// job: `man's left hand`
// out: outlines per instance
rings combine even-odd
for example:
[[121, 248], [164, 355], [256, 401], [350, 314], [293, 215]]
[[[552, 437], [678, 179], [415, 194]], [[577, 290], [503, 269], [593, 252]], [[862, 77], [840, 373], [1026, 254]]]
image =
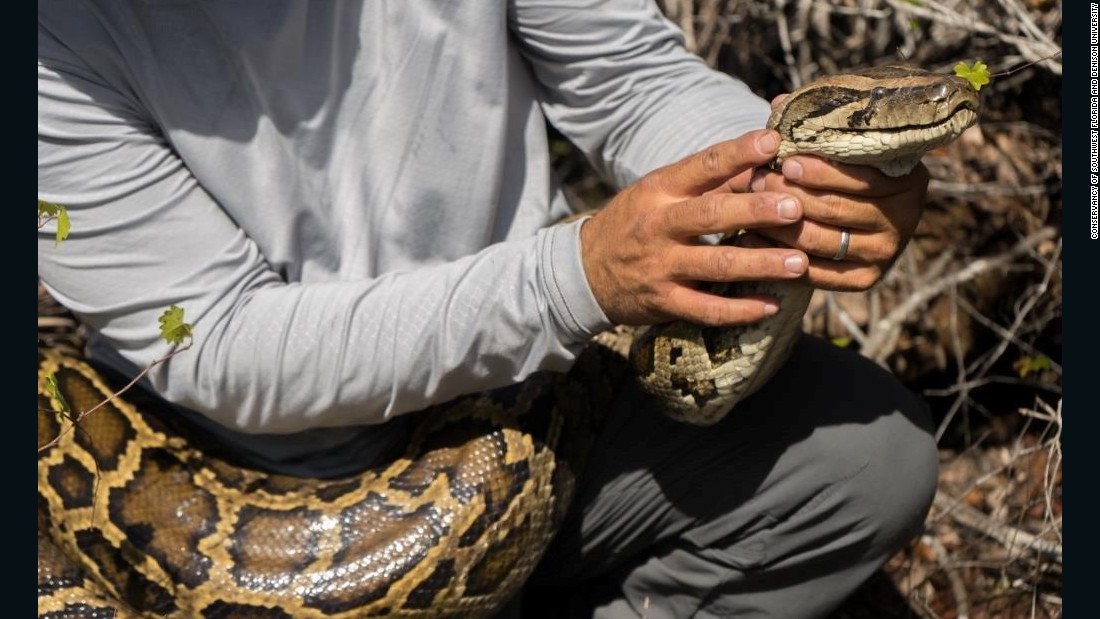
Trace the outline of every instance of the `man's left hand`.
[[[810, 258], [808, 281], [815, 287], [833, 290], [854, 291], [869, 289], [881, 279], [911, 238], [922, 214], [929, 177], [927, 169], [921, 163], [907, 176], [892, 178], [871, 167], [841, 164], [806, 155], [797, 155], [785, 160], [781, 173], [770, 170], [758, 169], [751, 182], [752, 191], [784, 192], [796, 196], [803, 206], [803, 220], [791, 225], [754, 231], [781, 244], [803, 250]], [[834, 260], [840, 245], [842, 228], [850, 232], [849, 248], [843, 260]], [[772, 102], [774, 108], [782, 98], [778, 98]]]

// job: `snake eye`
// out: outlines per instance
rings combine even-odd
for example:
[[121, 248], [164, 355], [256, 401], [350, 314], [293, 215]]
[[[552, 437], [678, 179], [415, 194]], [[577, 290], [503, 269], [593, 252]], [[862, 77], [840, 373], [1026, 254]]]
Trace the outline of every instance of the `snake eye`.
[[930, 101], [935, 102], [943, 101], [948, 98], [949, 88], [947, 84], [939, 84], [932, 92], [929, 98]]
[[886, 89], [882, 87], [877, 87], [871, 90], [871, 98], [881, 98], [886, 96]]

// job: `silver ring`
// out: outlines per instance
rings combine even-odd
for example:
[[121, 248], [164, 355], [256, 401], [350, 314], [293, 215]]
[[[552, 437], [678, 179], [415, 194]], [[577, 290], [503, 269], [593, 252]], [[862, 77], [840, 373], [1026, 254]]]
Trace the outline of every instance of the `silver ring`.
[[851, 236], [850, 232], [846, 229], [841, 228], [841, 236], [839, 246], [832, 260], [840, 261], [846, 258], [849, 248]]

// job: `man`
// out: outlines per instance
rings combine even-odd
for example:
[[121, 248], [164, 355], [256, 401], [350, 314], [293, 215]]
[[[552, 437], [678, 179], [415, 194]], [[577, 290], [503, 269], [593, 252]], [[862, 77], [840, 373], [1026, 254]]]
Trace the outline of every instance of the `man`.
[[[775, 132], [761, 131], [769, 107], [738, 81], [711, 71], [683, 49], [680, 34], [645, 0], [542, 4], [520, 0], [496, 6], [435, 2], [375, 3], [39, 2], [39, 197], [68, 206], [74, 231], [59, 250], [41, 236], [38, 269], [49, 290], [93, 329], [95, 357], [130, 375], [166, 351], [157, 338], [157, 315], [171, 303], [184, 307], [198, 334], [193, 349], [149, 373], [153, 387], [185, 416], [261, 467], [298, 474], [335, 475], [360, 470], [408, 435], [409, 413], [466, 394], [511, 385], [540, 370], [566, 370], [590, 336], [614, 324], [648, 324], [678, 318], [710, 325], [743, 324], [774, 313], [774, 298], [725, 299], [698, 292], [692, 282], [804, 278], [817, 287], [857, 290], [873, 286], [903, 247], [919, 218], [927, 173], [891, 180], [872, 170], [795, 157], [780, 172], [756, 173], [776, 152]], [[870, 363], [808, 338], [773, 382], [718, 426], [703, 430], [666, 420], [634, 393], [612, 410], [571, 515], [531, 585], [588, 588], [585, 613], [600, 617], [820, 616], [835, 606], [920, 526], [935, 485], [935, 453], [922, 404]], [[570, 211], [549, 170], [545, 119], [569, 137], [622, 192], [596, 217], [547, 228]], [[749, 249], [698, 245], [697, 236], [751, 227], [776, 242]], [[847, 257], [835, 262], [842, 230], [852, 231]]]

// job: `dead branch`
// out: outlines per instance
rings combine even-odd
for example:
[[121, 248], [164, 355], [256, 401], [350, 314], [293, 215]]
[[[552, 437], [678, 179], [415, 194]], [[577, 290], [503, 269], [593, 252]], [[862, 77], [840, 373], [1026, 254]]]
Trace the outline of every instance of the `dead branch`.
[[922, 308], [931, 300], [951, 287], [971, 280], [983, 273], [993, 269], [1005, 267], [1020, 255], [1028, 252], [1041, 242], [1055, 238], [1058, 230], [1048, 226], [1021, 240], [1012, 249], [991, 258], [980, 258], [972, 261], [963, 269], [928, 283], [913, 291], [908, 298], [903, 301], [883, 318], [871, 326], [867, 336], [867, 345], [860, 350], [863, 355], [881, 364], [892, 351], [885, 346], [897, 337], [901, 327], [911, 314]]
[[1062, 547], [1061, 543], [1043, 539], [1026, 531], [998, 521], [956, 499], [949, 496], [942, 491], [937, 491], [934, 501], [936, 508], [942, 512], [950, 515], [955, 522], [979, 532], [995, 540], [1009, 550], [1031, 551], [1062, 563]]

